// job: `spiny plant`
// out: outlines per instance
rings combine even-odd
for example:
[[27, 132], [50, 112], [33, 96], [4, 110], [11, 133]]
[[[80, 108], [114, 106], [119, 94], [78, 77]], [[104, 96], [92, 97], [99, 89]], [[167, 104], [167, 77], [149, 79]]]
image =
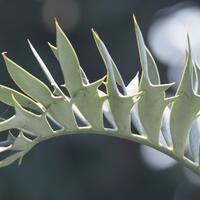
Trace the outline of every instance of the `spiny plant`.
[[[7, 57], [6, 53], [2, 54], [6, 64], [8, 72], [14, 81], [24, 94], [8, 87], [0, 85], [0, 101], [10, 106], [14, 107], [15, 114], [8, 119], [1, 119], [0, 126], [0, 131], [9, 130], [7, 140], [0, 142], [0, 155], [6, 153], [7, 156], [0, 161], [0, 167], [4, 167], [12, 163], [18, 159], [20, 164], [24, 156], [28, 152], [37, 144], [45, 140], [62, 135], [90, 133], [116, 137], [140, 143], [154, 148], [170, 156], [185, 165], [198, 174], [200, 174], [199, 156], [200, 132], [198, 125], [198, 119], [200, 107], [200, 68], [192, 59], [189, 37], [185, 65], [181, 80], [175, 96], [166, 98], [166, 90], [171, 87], [174, 83], [166, 84], [161, 84], [157, 66], [150, 52], [147, 48], [140, 30], [135, 18], [133, 17], [142, 71], [140, 79], [138, 73], [127, 86], [125, 84], [114, 62], [104, 44], [96, 32], [92, 30], [93, 36], [98, 49], [105, 65], [107, 72], [105, 76], [95, 82], [90, 83], [80, 64], [76, 54], [70, 42], [56, 21], [56, 47], [50, 44], [49, 45], [53, 53], [59, 62], [64, 78], [64, 85], [61, 86], [67, 89], [68, 95], [64, 92], [54, 79], [32, 44], [28, 41], [31, 49], [34, 55], [54, 90], [51, 91], [48, 86], [25, 70]], [[20, 132], [15, 137], [12, 133], [12, 129], [16, 129]], [[111, 128], [105, 126], [104, 122], [104, 118], [111, 124]], [[133, 123], [138, 133], [133, 133], [131, 127], [131, 123]], [[100, 89], [103, 84], [106, 88], [106, 92]], [[188, 151], [190, 156], [185, 156]]]

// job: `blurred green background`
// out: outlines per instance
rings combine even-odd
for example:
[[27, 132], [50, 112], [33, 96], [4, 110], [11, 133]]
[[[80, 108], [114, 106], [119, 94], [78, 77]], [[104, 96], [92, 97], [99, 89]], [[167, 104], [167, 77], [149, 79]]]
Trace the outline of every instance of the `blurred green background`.
[[[182, 166], [176, 165], [166, 170], [154, 170], [145, 165], [140, 152], [140, 145], [119, 139], [92, 135], [77, 135], [58, 138], [44, 142], [32, 150], [25, 158], [20, 167], [16, 164], [0, 169], [0, 200], [65, 200], [113, 200], [144, 200], [148, 199], [169, 200], [200, 200], [200, 186], [193, 183], [187, 179]], [[94, 43], [91, 32], [91, 28], [95, 29], [101, 36], [121, 72], [126, 84], [132, 79], [140, 67], [131, 14], [135, 13], [145, 38], [157, 11], [182, 1], [169, 0], [165, 1], [159, 0], [150, 1], [146, 0], [66, 0], [0, 0], [0, 52], [7, 51], [9, 56], [26, 69], [48, 84], [48, 83], [38, 64], [31, 53], [26, 39], [29, 38], [42, 57], [59, 84], [63, 83], [61, 72], [55, 58], [48, 47], [47, 42], [55, 43], [54, 17], [56, 17], [74, 45], [82, 66], [91, 82], [105, 75], [105, 69]], [[2, 58], [0, 58], [0, 80], [1, 84], [15, 87], [8, 74]], [[157, 61], [163, 82], [167, 82], [166, 73], [166, 67]]]

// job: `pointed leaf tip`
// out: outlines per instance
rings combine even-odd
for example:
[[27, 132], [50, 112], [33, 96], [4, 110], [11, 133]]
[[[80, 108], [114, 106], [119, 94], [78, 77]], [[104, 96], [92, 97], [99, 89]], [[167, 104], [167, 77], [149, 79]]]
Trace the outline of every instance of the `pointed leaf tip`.
[[93, 35], [94, 39], [97, 38], [95, 39], [101, 40], [97, 32], [92, 28], [91, 30]]
[[2, 52], [2, 54], [5, 64], [6, 62], [7, 61], [12, 61], [8, 58], [7, 53], [8, 52]]
[[[60, 25], [57, 19], [55, 17], [54, 21], [55, 20], [56, 31], [57, 31], [61, 32], [64, 36], [65, 34]], [[66, 37], [66, 36], [65, 35], [65, 37]]]
[[27, 39], [28, 44], [31, 46], [31, 43], [29, 39]]
[[47, 43], [49, 47], [54, 49], [57, 50], [57, 48], [49, 42], [47, 42]]
[[54, 24], [55, 22], [56, 27], [60, 25], [59, 24], [57, 18], [55, 16], [54, 20]]
[[133, 20], [135, 25], [138, 25], [137, 20], [135, 15], [133, 13]]
[[5, 54], [7, 54], [7, 51], [5, 51], [1, 53], [4, 58]]
[[187, 33], [187, 51], [190, 57], [191, 57], [191, 43], [189, 35], [189, 33]]
[[13, 65], [17, 64], [16, 63], [10, 59], [7, 55], [7, 52], [3, 52], [2, 55], [5, 63], [8, 69], [8, 65], [7, 64], [9, 63]]

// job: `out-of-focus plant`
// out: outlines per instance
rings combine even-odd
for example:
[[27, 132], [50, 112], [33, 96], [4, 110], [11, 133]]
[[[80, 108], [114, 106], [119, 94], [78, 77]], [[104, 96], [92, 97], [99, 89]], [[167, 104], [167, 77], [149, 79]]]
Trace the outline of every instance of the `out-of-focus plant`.
[[[126, 86], [116, 66], [104, 44], [96, 32], [92, 30], [93, 36], [98, 49], [106, 67], [107, 73], [105, 76], [95, 82], [90, 83], [80, 64], [76, 54], [71, 44], [56, 21], [56, 46], [49, 44], [52, 51], [59, 63], [63, 74], [64, 83], [61, 87], [57, 84], [39, 55], [30, 42], [29, 44], [32, 51], [49, 81], [53, 90], [50, 90], [48, 86], [26, 71], [10, 59], [3, 53], [4, 59], [9, 73], [14, 81], [25, 94], [19, 92], [3, 85], [0, 86], [0, 101], [10, 106], [14, 106], [15, 114], [8, 119], [1, 119], [0, 126], [0, 131], [10, 130], [6, 141], [0, 142], [0, 153], [6, 155], [0, 162], [0, 167], [6, 166], [17, 160], [21, 163], [23, 156], [37, 144], [45, 140], [62, 135], [90, 133], [116, 137], [133, 141], [150, 146], [168, 155], [187, 166], [196, 173], [200, 174], [199, 157], [199, 131], [195, 121], [199, 115], [200, 105], [200, 85], [199, 81], [200, 75], [200, 69], [197, 64], [191, 58], [190, 40], [188, 36], [188, 46], [185, 66], [180, 83], [175, 96], [167, 98], [165, 91], [175, 83], [165, 84], [161, 84], [157, 66], [150, 52], [145, 45], [144, 40], [139, 27], [134, 16], [134, 22], [139, 53], [142, 70], [141, 77], [137, 74], [130, 83]], [[12, 135], [12, 129], [16, 129], [20, 131], [17, 136]], [[131, 123], [134, 125], [138, 133], [134, 133], [131, 127]], [[102, 91], [102, 85], [106, 87], [106, 91]], [[105, 121], [110, 122], [110, 126], [105, 125]], [[66, 89], [62, 91], [62, 86]], [[189, 145], [186, 144], [189, 139]], [[68, 90], [68, 94], [64, 91]]]

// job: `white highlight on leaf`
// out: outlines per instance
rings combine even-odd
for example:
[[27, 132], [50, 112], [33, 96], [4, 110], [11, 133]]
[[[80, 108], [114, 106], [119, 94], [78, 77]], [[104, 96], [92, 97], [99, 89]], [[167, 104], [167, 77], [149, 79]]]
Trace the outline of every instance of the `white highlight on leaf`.
[[191, 145], [189, 145], [192, 157], [192, 159], [194, 162], [199, 163], [199, 158], [200, 154], [199, 156], [200, 140], [200, 117], [198, 117], [193, 123], [190, 134], [189, 139], [189, 144]]
[[[138, 131], [140, 134], [144, 134], [145, 132], [141, 122], [139, 118], [137, 106], [137, 102], [133, 107], [131, 111], [131, 119], [135, 127]], [[137, 73], [135, 77], [131, 80], [131, 82], [127, 85], [126, 90], [127, 95], [131, 96], [132, 95], [136, 94], [139, 90], [139, 73]]]
[[108, 100], [106, 100], [103, 104], [103, 112], [107, 120], [111, 123], [113, 127], [115, 127], [116, 130], [117, 126], [114, 119], [111, 111], [110, 108]]
[[126, 89], [127, 94], [130, 96], [134, 95], [135, 94], [139, 91], [139, 73], [136, 74], [136, 75], [130, 82], [127, 86]]
[[168, 146], [172, 146], [172, 140], [170, 132], [169, 124], [170, 114], [170, 108], [167, 106], [164, 111], [163, 115], [163, 119], [161, 129], [162, 134]]

